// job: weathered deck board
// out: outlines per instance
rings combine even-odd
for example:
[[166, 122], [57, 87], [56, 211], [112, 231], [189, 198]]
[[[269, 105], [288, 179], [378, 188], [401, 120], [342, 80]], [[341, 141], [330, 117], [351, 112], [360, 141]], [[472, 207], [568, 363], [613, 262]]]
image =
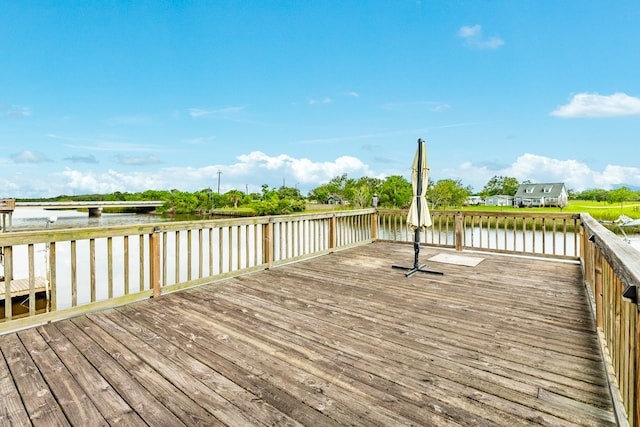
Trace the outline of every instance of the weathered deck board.
[[[485, 258], [476, 268], [430, 262], [430, 267], [446, 273], [442, 276], [419, 273], [409, 278], [390, 265], [413, 261], [413, 248], [408, 245], [377, 243], [293, 264], [0, 337], [0, 424], [32, 424], [63, 425], [121, 424], [126, 425], [361, 425], [510, 426], [518, 425], [603, 426], [615, 424], [594, 326], [581, 281], [580, 267], [574, 264], [482, 253], [472, 255]], [[442, 251], [422, 247], [421, 260]]]

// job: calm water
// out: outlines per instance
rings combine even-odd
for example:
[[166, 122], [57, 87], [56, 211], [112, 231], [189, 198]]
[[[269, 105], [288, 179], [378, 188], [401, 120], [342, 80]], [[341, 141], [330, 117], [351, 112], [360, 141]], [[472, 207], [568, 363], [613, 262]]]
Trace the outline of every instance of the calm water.
[[[24, 229], [34, 230], [50, 228], [52, 229], [67, 228], [90, 227], [114, 226], [153, 223], [186, 219], [195, 219], [192, 217], [177, 217], [145, 213], [104, 213], [99, 217], [89, 217], [87, 212], [79, 212], [75, 210], [48, 210], [37, 208], [31, 208], [17, 207], [13, 214], [12, 222], [13, 230]], [[7, 218], [7, 228], [9, 226]], [[55, 221], [50, 223], [50, 219]]]

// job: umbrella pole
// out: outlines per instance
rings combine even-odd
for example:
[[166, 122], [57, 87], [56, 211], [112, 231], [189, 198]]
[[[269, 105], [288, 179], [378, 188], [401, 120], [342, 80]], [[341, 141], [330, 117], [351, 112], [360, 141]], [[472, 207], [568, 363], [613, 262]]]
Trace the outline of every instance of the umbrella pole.
[[417, 272], [433, 274], [444, 275], [443, 272], [426, 269], [427, 265], [419, 263], [420, 239], [420, 232], [417, 227], [414, 233], [414, 240], [413, 244], [414, 250], [414, 265], [411, 267], [396, 265], [392, 265], [392, 268], [408, 270], [405, 274], [406, 277], [410, 277]]

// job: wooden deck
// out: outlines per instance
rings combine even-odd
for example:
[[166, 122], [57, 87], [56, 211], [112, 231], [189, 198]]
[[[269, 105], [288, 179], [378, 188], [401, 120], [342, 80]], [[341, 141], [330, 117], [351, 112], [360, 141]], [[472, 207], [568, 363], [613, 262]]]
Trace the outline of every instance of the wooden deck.
[[457, 254], [484, 259], [475, 267], [426, 261], [434, 255], [448, 251], [422, 247], [421, 260], [445, 275], [418, 274], [408, 278], [391, 264], [412, 264], [413, 250], [409, 244], [376, 243], [89, 315], [0, 336], [0, 425], [150, 425], [154, 426], [203, 425], [310, 425], [538, 426], [616, 425], [597, 341], [578, 265], [489, 254]]
[[[14, 297], [28, 295], [30, 291], [29, 279], [16, 279], [11, 281], [11, 297]], [[46, 292], [46, 278], [38, 276], [39, 277], [35, 277], [34, 284], [35, 293]], [[3, 279], [0, 283], [0, 288], [3, 292], [0, 293], [0, 301], [3, 301], [5, 298], [4, 288], [5, 290], [5, 282]]]

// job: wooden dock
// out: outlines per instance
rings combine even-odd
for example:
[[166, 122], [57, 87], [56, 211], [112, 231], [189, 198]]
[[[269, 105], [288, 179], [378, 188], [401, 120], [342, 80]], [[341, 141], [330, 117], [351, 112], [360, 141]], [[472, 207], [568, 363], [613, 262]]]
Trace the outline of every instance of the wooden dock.
[[[10, 289], [12, 298], [15, 297], [28, 295], [30, 292], [30, 286], [29, 279], [15, 279], [11, 281]], [[34, 279], [34, 289], [36, 293], [46, 292], [46, 277], [36, 276]], [[0, 289], [5, 289], [5, 281], [0, 279]], [[3, 301], [5, 298], [5, 294], [0, 292], [0, 301]]]
[[[204, 425], [253, 426], [257, 425], [468, 426], [603, 426], [616, 425], [597, 338], [578, 264], [484, 253], [452, 252], [423, 246], [420, 259], [445, 275], [417, 274], [409, 278], [390, 265], [413, 263], [412, 245], [379, 242], [111, 309], [0, 336], [0, 425], [151, 425], [155, 426]], [[427, 261], [433, 255], [454, 254], [449, 263]], [[475, 266], [455, 264], [472, 258], [483, 259]]]

